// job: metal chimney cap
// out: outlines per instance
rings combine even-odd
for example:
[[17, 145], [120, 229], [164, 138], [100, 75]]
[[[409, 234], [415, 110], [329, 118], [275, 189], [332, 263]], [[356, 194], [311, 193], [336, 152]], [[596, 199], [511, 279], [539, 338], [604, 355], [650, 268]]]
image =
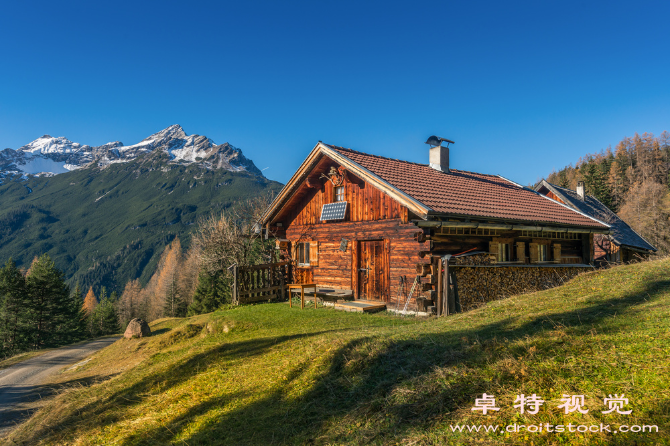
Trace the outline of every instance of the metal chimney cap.
[[449, 144], [454, 144], [454, 141], [448, 140], [450, 139], [442, 138], [434, 135], [429, 137], [427, 141], [424, 143], [431, 145], [432, 147], [441, 146], [442, 142], [446, 142]]

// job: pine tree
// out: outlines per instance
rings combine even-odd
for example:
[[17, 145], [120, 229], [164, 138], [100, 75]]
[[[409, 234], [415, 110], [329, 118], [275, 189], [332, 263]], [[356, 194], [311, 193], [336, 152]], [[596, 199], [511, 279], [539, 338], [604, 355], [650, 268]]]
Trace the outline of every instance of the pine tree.
[[195, 292], [192, 304], [188, 308], [188, 314], [193, 315], [211, 312], [217, 309], [225, 303], [230, 294], [230, 290], [221, 274], [211, 275], [205, 271], [201, 271], [198, 278], [198, 285]]
[[4, 267], [0, 269], [0, 357], [11, 355], [20, 352], [26, 348], [26, 342], [27, 328], [25, 323], [26, 313], [26, 308], [28, 299], [25, 281], [24, 277], [11, 258], [6, 263]]
[[70, 297], [70, 306], [69, 311], [70, 315], [69, 320], [69, 330], [70, 342], [74, 342], [83, 339], [87, 336], [87, 320], [88, 314], [84, 308], [81, 288], [79, 282], [77, 282], [75, 288]]
[[95, 322], [95, 327], [94, 332], [96, 336], [119, 333], [120, 329], [118, 322], [118, 318], [114, 301], [111, 296], [107, 296], [105, 287], [103, 287], [100, 294], [101, 299], [92, 316], [92, 318]]
[[104, 327], [104, 318], [106, 309], [101, 306], [103, 302], [107, 303], [108, 298], [107, 294], [106, 287], [103, 286], [100, 291], [99, 299], [99, 303], [95, 310], [93, 314], [93, 318], [95, 327], [94, 331], [96, 334], [96, 336], [103, 335], [105, 334], [103, 329]]
[[557, 184], [561, 187], [567, 188], [570, 186], [566, 170], [565, 168], [558, 173], [557, 178]]
[[70, 292], [63, 278], [63, 273], [55, 267], [53, 260], [46, 253], [31, 265], [30, 273], [26, 279], [29, 301], [27, 306], [28, 314], [28, 323], [31, 327], [31, 343], [33, 348], [39, 348], [60, 345], [67, 342], [68, 321], [70, 304], [69, 300]]

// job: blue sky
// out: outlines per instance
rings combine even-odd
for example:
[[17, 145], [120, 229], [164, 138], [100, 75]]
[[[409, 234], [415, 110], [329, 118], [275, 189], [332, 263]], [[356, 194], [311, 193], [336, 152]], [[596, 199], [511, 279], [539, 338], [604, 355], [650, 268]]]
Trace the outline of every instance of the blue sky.
[[522, 2], [168, 2], [19, 2], [5, 3], [0, 18], [0, 148], [17, 148], [44, 134], [63, 137], [94, 146], [117, 139], [128, 145], [177, 122], [190, 134], [197, 133], [241, 148], [271, 178], [285, 183], [318, 140], [381, 155], [427, 163], [426, 137], [434, 134], [452, 139], [451, 164], [454, 168], [499, 174], [525, 184], [637, 132], [670, 132], [670, 37], [667, 32], [668, 2], [596, 2], [544, 1]]

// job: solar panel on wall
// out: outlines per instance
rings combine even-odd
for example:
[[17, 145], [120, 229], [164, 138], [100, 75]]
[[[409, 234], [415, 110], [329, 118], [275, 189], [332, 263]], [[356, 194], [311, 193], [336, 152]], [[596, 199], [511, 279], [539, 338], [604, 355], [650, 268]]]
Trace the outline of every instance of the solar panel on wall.
[[323, 205], [322, 210], [320, 221], [329, 220], [337, 220], [345, 218], [347, 202], [339, 202], [327, 204]]

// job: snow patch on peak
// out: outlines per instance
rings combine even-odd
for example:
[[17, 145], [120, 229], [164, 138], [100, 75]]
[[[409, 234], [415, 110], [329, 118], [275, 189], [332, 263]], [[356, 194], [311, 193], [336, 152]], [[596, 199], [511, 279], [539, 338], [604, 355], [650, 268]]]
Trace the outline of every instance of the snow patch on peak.
[[81, 144], [73, 142], [64, 137], [52, 137], [48, 135], [45, 135], [18, 149], [19, 151], [33, 153], [31, 154], [52, 153], [74, 153], [89, 147], [87, 146], [81, 146]]
[[168, 138], [168, 139], [179, 138], [183, 138], [188, 137], [182, 127], [178, 124], [174, 124], [158, 132], [151, 135], [142, 141], [146, 141], [151, 139], [156, 140]]
[[0, 151], [0, 178], [14, 171], [29, 175], [44, 175], [44, 171], [57, 174], [78, 169], [94, 163], [100, 167], [105, 167], [117, 163], [129, 162], [142, 155], [155, 152], [168, 154], [172, 163], [199, 163], [207, 169], [222, 169], [232, 171], [243, 171], [262, 176], [262, 172], [236, 148], [227, 143], [218, 145], [210, 138], [196, 134], [188, 136], [178, 123], [155, 133], [136, 144], [125, 146], [119, 141], [110, 142], [97, 147], [93, 147], [73, 142], [64, 137], [52, 137], [47, 134], [16, 150], [8, 149]]

